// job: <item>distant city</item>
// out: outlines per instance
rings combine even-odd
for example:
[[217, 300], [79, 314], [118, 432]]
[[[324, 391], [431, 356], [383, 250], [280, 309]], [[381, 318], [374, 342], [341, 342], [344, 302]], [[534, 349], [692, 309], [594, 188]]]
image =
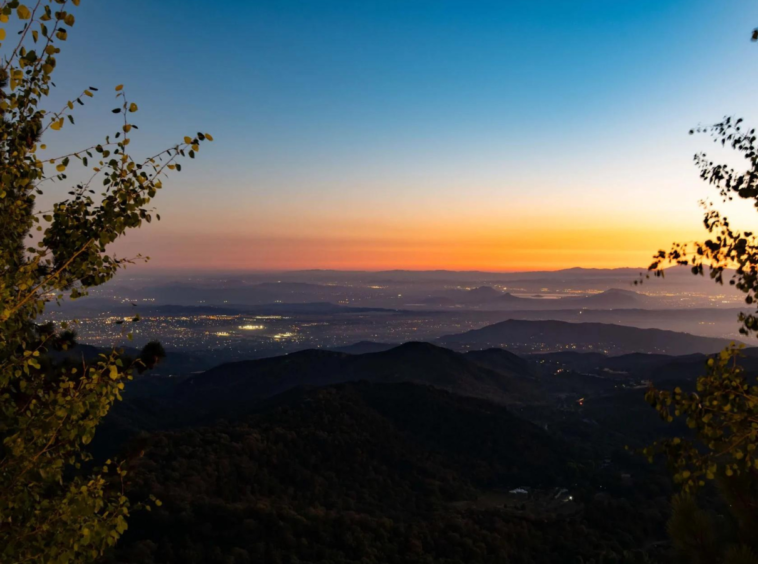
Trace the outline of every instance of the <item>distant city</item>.
[[[639, 269], [594, 270], [574, 269], [554, 272], [512, 273], [454, 272], [359, 272], [315, 271], [237, 274], [226, 277], [176, 274], [122, 277], [79, 300], [48, 307], [47, 320], [72, 324], [82, 343], [101, 347], [117, 345], [138, 346], [157, 339], [168, 349], [207, 356], [213, 362], [265, 357], [310, 348], [334, 349], [362, 342], [397, 344], [409, 341], [434, 341], [508, 320], [561, 321], [572, 323], [600, 323], [683, 332], [705, 337], [739, 340], [736, 319], [743, 305], [741, 293], [678, 269], [669, 270], [665, 279], [648, 279], [641, 285], [633, 285], [643, 271]], [[506, 341], [493, 344], [520, 353], [552, 352], [558, 350], [591, 350], [610, 354], [623, 353], [627, 349], [610, 350], [601, 345], [534, 339], [528, 342]]]

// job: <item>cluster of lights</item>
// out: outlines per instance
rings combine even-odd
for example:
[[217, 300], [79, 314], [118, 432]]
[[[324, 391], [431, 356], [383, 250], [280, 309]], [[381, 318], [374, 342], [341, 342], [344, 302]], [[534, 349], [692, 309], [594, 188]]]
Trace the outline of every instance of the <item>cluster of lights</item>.
[[283, 333], [281, 333], [273, 335], [272, 338], [276, 340], [280, 340], [293, 337], [295, 336], [295, 333], [287, 332]]
[[238, 327], [239, 329], [244, 330], [260, 330], [264, 329], [264, 325], [256, 325], [248, 324], [246, 325], [242, 325]]

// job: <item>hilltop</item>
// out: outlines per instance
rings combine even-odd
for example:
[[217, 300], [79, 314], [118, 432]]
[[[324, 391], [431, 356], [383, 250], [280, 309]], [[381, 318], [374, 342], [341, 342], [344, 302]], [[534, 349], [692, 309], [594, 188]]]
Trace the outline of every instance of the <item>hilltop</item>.
[[698, 336], [685, 333], [655, 329], [646, 329], [603, 323], [572, 323], [548, 320], [516, 320], [512, 319], [478, 329], [443, 337], [438, 340], [439, 345], [466, 350], [496, 347], [524, 353], [570, 350], [589, 352], [594, 351], [616, 355], [635, 352], [681, 355], [696, 353], [714, 353], [729, 345], [730, 340]]
[[506, 403], [515, 403], [538, 400], [533, 387], [525, 378], [528, 374], [516, 368], [492, 370], [459, 353], [427, 343], [411, 342], [380, 352], [355, 355], [325, 350], [308, 350], [277, 357], [224, 364], [188, 379], [178, 388], [177, 393], [187, 401], [202, 401], [203, 405], [224, 405], [229, 407], [256, 399], [269, 397], [299, 386], [322, 386], [344, 382], [363, 380], [385, 383], [409, 382], [433, 386], [462, 395], [483, 398]]

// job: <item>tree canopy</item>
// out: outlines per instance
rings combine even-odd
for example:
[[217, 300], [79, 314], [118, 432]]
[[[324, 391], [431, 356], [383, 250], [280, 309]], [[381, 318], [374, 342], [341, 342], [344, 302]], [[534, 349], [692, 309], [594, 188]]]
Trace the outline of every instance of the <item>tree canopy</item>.
[[[98, 425], [120, 393], [133, 370], [158, 360], [164, 352], [153, 344], [141, 357], [130, 361], [118, 349], [100, 355], [94, 362], [55, 360], [50, 351], [69, 349], [73, 342], [71, 327], [40, 323], [47, 303], [84, 296], [89, 288], [103, 284], [136, 258], [118, 257], [112, 251], [112, 244], [129, 231], [160, 217], [150, 205], [169, 170], [181, 171], [181, 158], [194, 158], [202, 142], [213, 140], [209, 134], [195, 133], [156, 155], [137, 159], [130, 154], [132, 136], [139, 126], [132, 120], [138, 109], [122, 85], [115, 86], [117, 130], [89, 146], [52, 156], [43, 142], [48, 135], [64, 135], [75, 123], [75, 114], [99, 89], [89, 86], [58, 109], [47, 108], [59, 55], [75, 23], [74, 11], [81, 0], [39, 0], [28, 6], [16, 0], [0, 3], [0, 135], [0, 444], [0, 562], [85, 562], [96, 558], [124, 532], [130, 504], [124, 493], [125, 469], [111, 462], [95, 470], [89, 468], [83, 446], [90, 442]], [[65, 199], [55, 203], [50, 210], [37, 210], [35, 205], [48, 187], [62, 183], [72, 186]], [[10, 40], [10, 32], [18, 32], [17, 39]]]
[[[695, 391], [648, 389], [646, 399], [667, 422], [683, 419], [693, 433], [658, 441], [643, 451], [651, 460], [657, 453], [665, 453], [674, 474], [674, 480], [682, 486], [682, 493], [675, 498], [669, 529], [675, 548], [684, 561], [698, 563], [748, 564], [758, 562], [758, 544], [754, 535], [758, 509], [758, 387], [754, 377], [747, 374], [739, 362], [741, 348], [733, 344], [718, 355], [708, 359], [705, 374], [697, 379]], [[758, 302], [758, 240], [754, 232], [736, 229], [711, 200], [700, 202], [704, 210], [703, 223], [709, 236], [703, 241], [673, 244], [669, 250], [659, 250], [648, 269], [656, 276], [665, 276], [665, 267], [672, 265], [688, 266], [693, 274], [702, 276], [707, 272], [714, 282], [722, 285], [726, 281], [744, 294], [745, 304], [754, 307]], [[712, 126], [694, 128], [689, 134], [702, 133], [710, 135], [715, 143], [734, 151], [746, 161], [743, 169], [713, 160], [703, 151], [693, 157], [702, 179], [715, 188], [721, 201], [744, 200], [758, 210], [758, 150], [756, 130], [745, 126], [741, 118], [727, 117]], [[698, 508], [693, 494], [712, 480], [716, 484], [732, 526], [718, 529], [708, 513]], [[739, 314], [740, 334], [753, 337], [758, 331], [758, 312]], [[758, 30], [753, 30], [752, 41], [758, 40]]]

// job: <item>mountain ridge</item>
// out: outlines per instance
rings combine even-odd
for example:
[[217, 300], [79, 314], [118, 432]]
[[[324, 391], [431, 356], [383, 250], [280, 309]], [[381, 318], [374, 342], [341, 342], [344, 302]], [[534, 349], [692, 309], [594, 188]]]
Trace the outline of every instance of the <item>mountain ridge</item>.
[[462, 333], [444, 336], [434, 341], [442, 346], [462, 348], [466, 350], [497, 347], [519, 352], [550, 352], [570, 349], [593, 350], [615, 354], [635, 352], [658, 353], [677, 355], [696, 353], [712, 353], [721, 350], [730, 344], [733, 340], [698, 336], [687, 333], [656, 329], [646, 329], [606, 323], [574, 323], [550, 320], [525, 320], [509, 319], [504, 321]]

